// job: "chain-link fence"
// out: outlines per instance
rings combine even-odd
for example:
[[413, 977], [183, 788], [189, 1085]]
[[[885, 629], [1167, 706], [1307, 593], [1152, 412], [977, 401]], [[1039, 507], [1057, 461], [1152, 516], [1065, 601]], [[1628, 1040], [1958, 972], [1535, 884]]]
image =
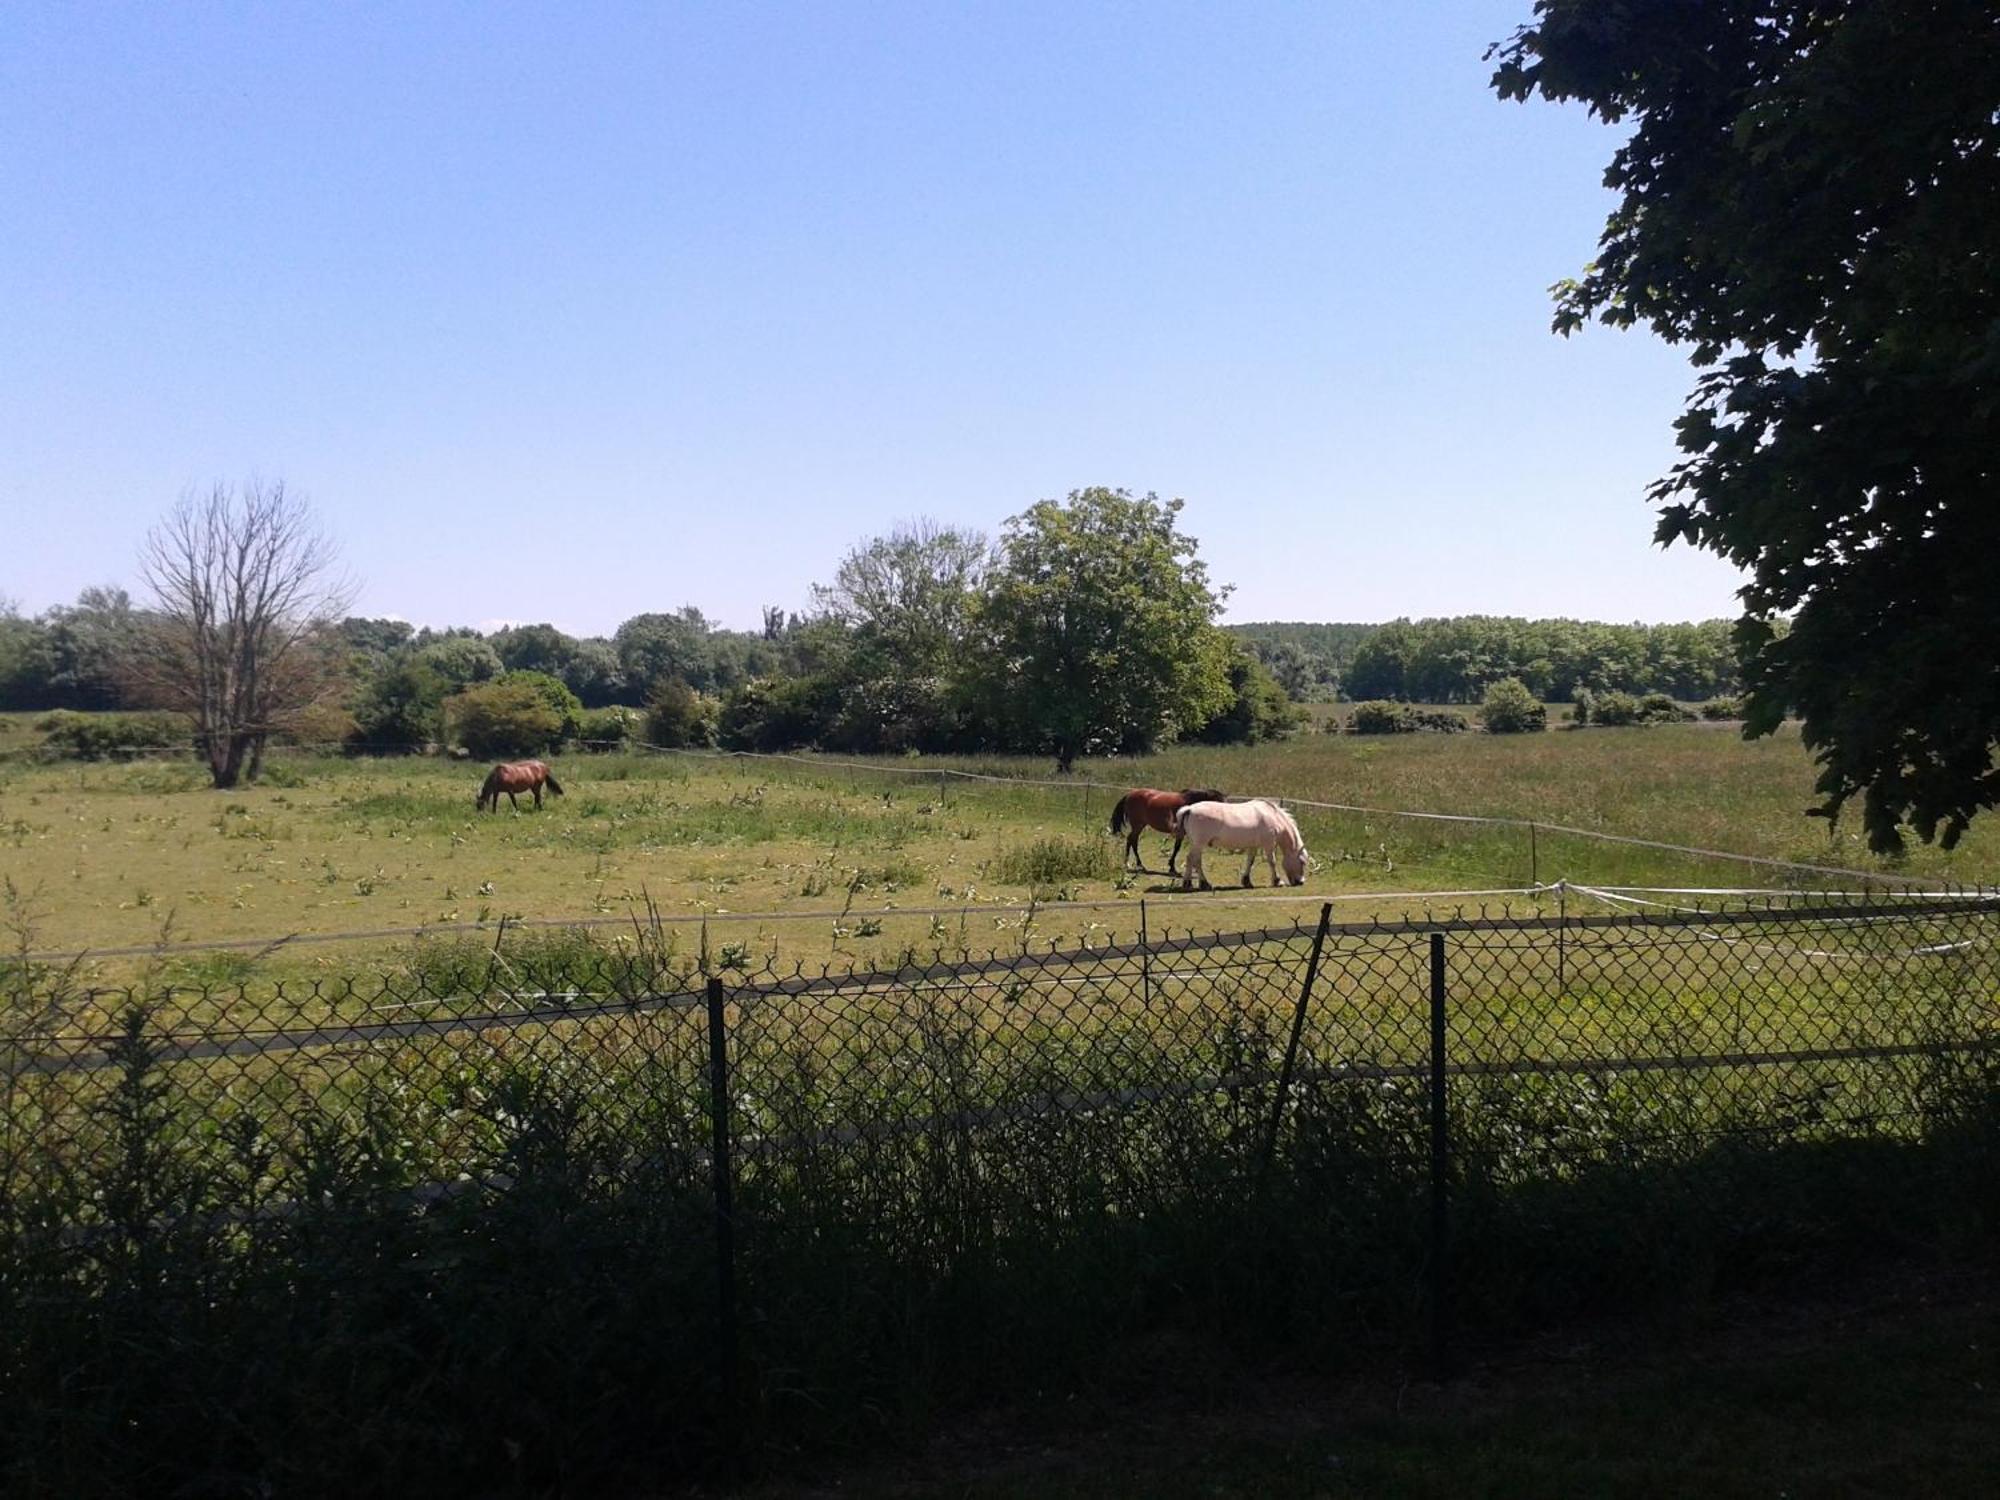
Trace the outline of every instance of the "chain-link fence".
[[0, 1048], [0, 1263], [6, 1412], [23, 1479], [60, 1488], [119, 1458], [121, 1482], [213, 1469], [296, 1476], [357, 1423], [387, 1431], [383, 1477], [472, 1472], [494, 1487], [558, 1483], [614, 1452], [654, 1473], [907, 1414], [926, 1402], [1082, 1367], [1163, 1326], [1314, 1345], [1405, 1340], [1441, 1359], [1452, 1322], [1503, 1326], [1857, 1247], [1982, 1227], [1966, 1164], [1993, 1161], [2000, 899], [1877, 895], [1700, 909], [1663, 897], [1635, 914], [1465, 917], [1389, 923], [1306, 922], [1034, 952], [946, 953], [889, 968], [794, 966], [553, 932], [504, 948], [442, 943], [378, 978], [87, 989], [58, 967], [15, 965]]

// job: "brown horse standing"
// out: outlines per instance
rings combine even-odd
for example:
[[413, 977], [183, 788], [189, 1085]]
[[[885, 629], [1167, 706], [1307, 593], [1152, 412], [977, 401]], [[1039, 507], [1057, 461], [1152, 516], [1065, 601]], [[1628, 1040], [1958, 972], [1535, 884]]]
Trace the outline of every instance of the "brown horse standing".
[[1136, 861], [1141, 871], [1145, 868], [1138, 852], [1140, 833], [1148, 828], [1174, 836], [1167, 872], [1170, 876], [1176, 873], [1174, 865], [1182, 846], [1183, 836], [1172, 815], [1181, 808], [1199, 802], [1225, 800], [1225, 793], [1214, 789], [1184, 789], [1179, 792], [1140, 788], [1129, 791], [1114, 807], [1110, 820], [1110, 831], [1116, 835], [1130, 825], [1127, 841], [1126, 862]]
[[563, 789], [544, 762], [535, 760], [496, 765], [488, 775], [474, 805], [481, 810], [497, 811], [498, 795], [507, 794], [513, 807], [518, 810], [517, 793], [531, 792], [537, 809], [542, 805], [542, 788], [544, 784], [557, 796], [564, 795]]

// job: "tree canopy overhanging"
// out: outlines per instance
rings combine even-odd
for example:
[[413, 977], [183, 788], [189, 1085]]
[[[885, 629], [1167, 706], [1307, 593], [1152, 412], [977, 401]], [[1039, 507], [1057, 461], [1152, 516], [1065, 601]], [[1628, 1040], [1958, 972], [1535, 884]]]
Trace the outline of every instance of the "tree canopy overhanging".
[[1858, 795], [1871, 845], [1900, 849], [1903, 825], [1950, 848], [1977, 812], [2000, 803], [2000, 585], [2000, 103], [2000, 7], [1987, 0], [1721, 0], [1538, 0], [1534, 21], [1497, 47], [1493, 85], [1502, 98], [1582, 102], [1603, 121], [1631, 128], [1604, 175], [1619, 198], [1585, 273], [1556, 287], [1556, 330], [1639, 324], [1688, 349], [1700, 376], [1677, 427], [1682, 460], [1652, 487], [1662, 544], [1685, 540], [1749, 571], [1737, 633], [1749, 698], [1748, 734], [1769, 733], [1792, 710], [1820, 764], [1818, 814], [1831, 817]]

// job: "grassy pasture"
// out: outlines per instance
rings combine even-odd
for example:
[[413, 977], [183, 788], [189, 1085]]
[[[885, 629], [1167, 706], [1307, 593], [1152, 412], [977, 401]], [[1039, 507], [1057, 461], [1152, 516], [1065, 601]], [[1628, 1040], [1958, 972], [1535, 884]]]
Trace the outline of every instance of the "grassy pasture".
[[[1038, 760], [887, 761], [875, 768], [670, 756], [568, 757], [557, 767], [571, 793], [542, 809], [481, 816], [471, 807], [481, 768], [464, 762], [319, 759], [285, 755], [263, 785], [217, 794], [191, 762], [51, 765], [0, 759], [0, 871], [11, 884], [9, 946], [51, 950], [435, 925], [499, 918], [620, 918], [645, 909], [716, 916], [713, 941], [799, 956], [882, 956], [912, 945], [985, 947], [1134, 935], [1142, 896], [1157, 928], [1256, 926], [1306, 905], [1176, 904], [1163, 874], [1123, 875], [1107, 821], [1113, 794], [1095, 788], [1004, 785], [910, 774], [928, 768], [1046, 779]], [[1980, 824], [1956, 852], [1920, 847], [1892, 867], [1868, 855], [1855, 830], [1806, 818], [1812, 770], [1793, 733], [1747, 744], [1725, 727], [1690, 725], [1521, 736], [1309, 737], [1263, 748], [1178, 748], [1143, 761], [1089, 763], [1078, 779], [1122, 784], [1189, 785], [1393, 809], [1506, 816], [1784, 860], [1977, 884], [2000, 880], [2000, 835]], [[1305, 895], [1511, 887], [1566, 878], [1592, 884], [1829, 884], [1771, 869], [1537, 831], [1298, 808], [1317, 866]], [[878, 909], [1033, 901], [1102, 900], [1102, 909], [968, 919], [853, 917]], [[293, 950], [321, 968], [383, 951], [380, 943]], [[1410, 901], [1342, 905], [1341, 918], [1402, 914]], [[722, 922], [744, 912], [821, 913], [814, 921]], [[1148, 833], [1141, 846], [1152, 871], [1164, 867], [1165, 839]], [[1221, 884], [1241, 868], [1218, 857], [1209, 871]]]

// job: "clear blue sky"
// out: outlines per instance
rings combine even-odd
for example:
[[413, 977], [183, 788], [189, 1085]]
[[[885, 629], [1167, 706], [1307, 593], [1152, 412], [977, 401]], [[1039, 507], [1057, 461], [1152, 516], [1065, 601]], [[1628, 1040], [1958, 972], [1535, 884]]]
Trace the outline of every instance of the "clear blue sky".
[[1609, 201], [1599, 180], [1616, 138], [1579, 112], [1498, 102], [1480, 54], [1528, 15], [1530, 0], [1423, 4], [53, 5], [10, 0], [0, 22], [0, 592], [35, 611], [97, 581], [131, 583], [144, 530], [188, 486], [280, 476], [317, 502], [363, 586], [358, 609], [435, 624], [546, 619], [586, 634], [685, 601], [741, 627], [767, 602], [801, 608], [847, 546], [920, 514], [991, 529], [1035, 500], [1097, 483], [1178, 496], [1237, 618], [1371, 619], [1474, 611], [1657, 620], [1730, 614], [1736, 575], [1702, 554], [1654, 549], [1643, 487], [1673, 461], [1670, 424], [1692, 379], [1680, 355], [1642, 334], [1550, 335], [1547, 287], [1588, 260]]

